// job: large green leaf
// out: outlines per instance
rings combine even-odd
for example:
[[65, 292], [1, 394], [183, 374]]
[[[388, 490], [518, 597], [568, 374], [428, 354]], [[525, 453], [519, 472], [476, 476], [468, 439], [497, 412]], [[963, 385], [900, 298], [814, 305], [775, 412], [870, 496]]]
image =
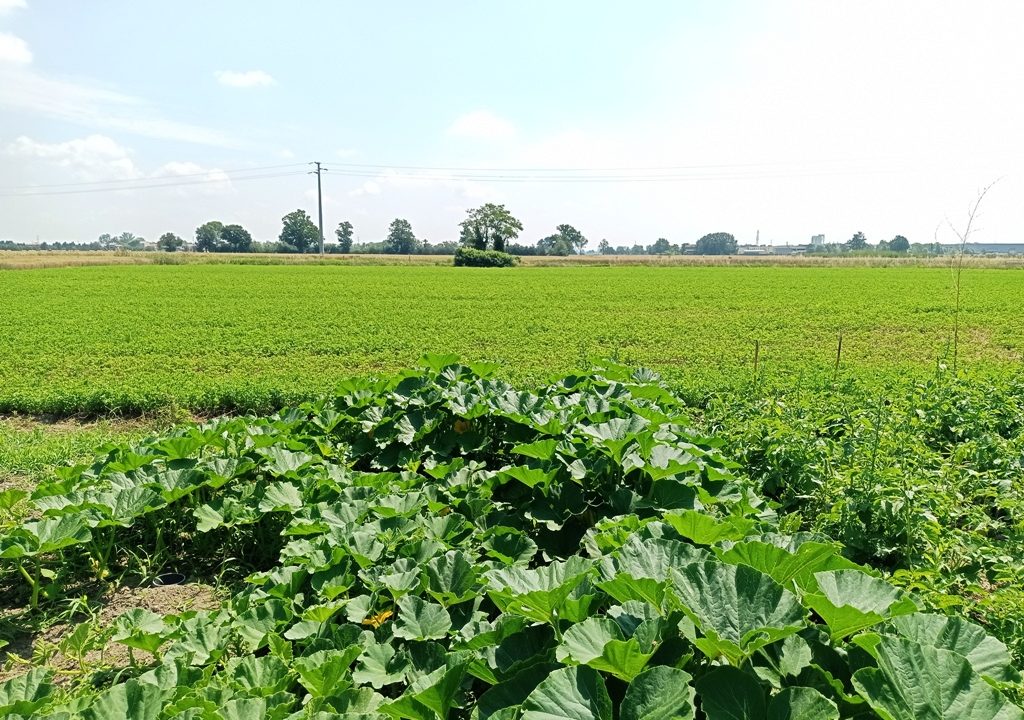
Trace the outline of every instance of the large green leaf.
[[694, 510], [682, 510], [664, 514], [662, 519], [681, 535], [700, 545], [711, 545], [722, 540], [737, 540], [746, 536], [753, 528], [755, 524], [751, 519], [733, 517], [719, 521], [707, 513]]
[[497, 606], [504, 611], [521, 615], [539, 622], [552, 622], [557, 612], [577, 585], [581, 583], [591, 569], [591, 563], [575, 555], [566, 561], [557, 561], [532, 569], [512, 567], [488, 571], [485, 575], [488, 586], [488, 593]]
[[10, 679], [0, 685], [0, 715], [29, 715], [44, 703], [49, 697], [53, 690], [52, 679], [52, 671], [47, 668], [35, 667], [24, 674]]
[[360, 654], [362, 650], [360, 646], [354, 645], [342, 650], [335, 649], [319, 651], [296, 659], [291, 666], [298, 673], [300, 682], [313, 697], [321, 697], [339, 693], [351, 683], [349, 670], [352, 663]]
[[0, 558], [10, 558], [14, 559], [48, 553], [77, 544], [87, 542], [91, 539], [91, 533], [86, 523], [86, 517], [79, 515], [66, 515], [54, 518], [45, 518], [25, 523], [22, 527], [8, 534], [0, 542]]
[[814, 688], [795, 686], [785, 688], [771, 699], [768, 705], [767, 720], [839, 720], [840, 716], [838, 706]]
[[797, 632], [804, 624], [805, 612], [795, 596], [766, 575], [745, 565], [734, 566], [714, 561], [690, 564], [680, 570], [673, 570], [673, 589], [683, 609], [694, 621], [704, 637], [695, 639], [695, 644], [712, 659], [723, 656], [736, 666], [759, 648]]
[[939, 720], [1023, 720], [1024, 713], [973, 671], [968, 661], [954, 652], [935, 648], [901, 637], [881, 636], [874, 648], [878, 663], [878, 668], [862, 668], [853, 674], [853, 684], [857, 691], [884, 720], [918, 720], [924, 718]]
[[621, 603], [636, 600], [649, 603], [657, 608], [662, 608], [666, 599], [665, 590], [671, 578], [671, 570], [682, 568], [696, 561], [701, 561], [710, 557], [709, 553], [688, 543], [664, 538], [642, 538], [634, 533], [613, 556], [602, 558], [599, 565], [601, 579], [596, 585]]
[[626, 692], [620, 707], [619, 720], [689, 720], [695, 716], [695, 692], [690, 683], [692, 678], [686, 671], [666, 666], [657, 666], [644, 671], [633, 679]]
[[531, 692], [522, 705], [523, 713], [520, 720], [612, 720], [612, 704], [603, 679], [597, 671], [585, 666], [576, 666], [555, 670]]
[[653, 645], [648, 643], [644, 648], [636, 638], [626, 638], [618, 624], [610, 618], [592, 617], [570, 627], [564, 634], [562, 642], [556, 651], [556, 658], [563, 663], [575, 663], [587, 665], [597, 670], [610, 673], [623, 680], [629, 682], [641, 672], [653, 655]]
[[765, 691], [756, 678], [735, 668], [726, 666], [714, 669], [700, 677], [695, 684], [702, 711], [708, 720], [765, 720], [766, 710]]
[[854, 564], [838, 555], [840, 547], [833, 543], [809, 542], [802, 543], [792, 551], [760, 540], [747, 540], [736, 544], [718, 555], [721, 560], [730, 564], [745, 564], [769, 575], [780, 584], [792, 590], [793, 580], [806, 582], [808, 577], [819, 571], [850, 568]]
[[162, 693], [158, 687], [132, 679], [124, 683], [115, 685], [98, 695], [89, 707], [81, 713], [84, 720], [156, 720], [160, 716], [162, 708]]
[[838, 639], [882, 622], [888, 618], [916, 612], [918, 607], [906, 594], [883, 580], [871, 576], [860, 570], [819, 571], [813, 575], [813, 584], [818, 591], [805, 593], [804, 600], [827, 624], [833, 637]]
[[141, 608], [134, 608], [119, 616], [114, 624], [114, 634], [112, 639], [125, 645], [152, 653], [156, 652], [164, 640], [164, 635], [167, 629], [163, 616]]
[[452, 626], [452, 620], [447, 610], [442, 606], [425, 601], [418, 597], [406, 595], [398, 600], [398, 611], [394, 629], [394, 633], [396, 637], [413, 640], [439, 639], [445, 637]]
[[1020, 675], [1012, 665], [1012, 660], [1004, 644], [986, 633], [981, 627], [963, 618], [924, 613], [916, 613], [892, 619], [892, 626], [902, 636], [920, 643], [940, 649], [951, 651], [965, 658], [977, 674], [999, 681], [1011, 683], [1020, 681]]
[[560, 669], [558, 665], [551, 663], [538, 663], [526, 667], [515, 674], [505, 681], [493, 686], [481, 695], [476, 704], [476, 716], [481, 720], [486, 720], [496, 715], [502, 711], [518, 708], [535, 688], [554, 671]]
[[436, 600], [445, 606], [459, 603], [475, 596], [476, 572], [464, 553], [458, 550], [452, 550], [429, 561], [425, 568], [427, 580], [427, 592]]

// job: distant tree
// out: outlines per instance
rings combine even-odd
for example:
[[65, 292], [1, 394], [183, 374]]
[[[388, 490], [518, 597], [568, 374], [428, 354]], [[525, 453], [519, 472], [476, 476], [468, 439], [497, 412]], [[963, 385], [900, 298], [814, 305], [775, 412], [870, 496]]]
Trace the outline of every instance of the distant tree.
[[139, 237], [130, 232], [124, 232], [114, 238], [109, 235], [104, 235], [100, 237], [100, 242], [109, 247], [128, 250], [140, 250], [144, 245], [144, 238]]
[[306, 211], [298, 209], [282, 217], [283, 228], [279, 236], [279, 241], [286, 252], [305, 253], [319, 252], [319, 229], [312, 221]]
[[414, 234], [410, 223], [404, 219], [397, 218], [389, 225], [389, 232], [384, 242], [384, 252], [394, 254], [410, 254], [416, 251], [418, 242]]
[[97, 242], [102, 249], [111, 249], [115, 246], [114, 239], [110, 234], [104, 233], [98, 237]]
[[888, 252], [892, 250], [891, 246], [889, 241], [882, 239], [884, 240], [880, 240], [876, 247], [877, 251], [882, 252]]
[[668, 254], [673, 251], [673, 247], [667, 239], [663, 238], [659, 238], [651, 247], [650, 254]]
[[598, 248], [599, 253], [603, 255], [608, 255], [615, 254], [615, 249], [610, 245], [606, 239], [602, 239], [599, 243]]
[[462, 245], [482, 250], [490, 249], [504, 251], [507, 243], [517, 238], [523, 227], [521, 222], [516, 218], [502, 205], [488, 203], [480, 207], [467, 211], [468, 217], [460, 223], [460, 241]]
[[241, 226], [237, 224], [225, 225], [221, 232], [221, 240], [223, 244], [223, 251], [241, 253], [252, 251], [253, 241], [251, 234]]
[[221, 234], [225, 226], [219, 221], [210, 221], [198, 227], [195, 232], [196, 242], [195, 248], [197, 252], [218, 252], [222, 251], [222, 247]]
[[905, 253], [909, 251], [910, 247], [910, 243], [908, 239], [901, 235], [896, 235], [889, 243], [889, 249], [894, 252]]
[[537, 243], [538, 250], [541, 254], [561, 256], [580, 254], [588, 241], [576, 228], [567, 224], [562, 224], [556, 227], [556, 233], [541, 239]]
[[536, 244], [538, 253], [543, 255], [564, 256], [573, 254], [572, 247], [563, 237], [556, 233], [545, 237], [538, 240]]
[[336, 230], [336, 234], [338, 246], [338, 251], [342, 253], [350, 253], [352, 248], [354, 228], [351, 222], [345, 221], [339, 224]]
[[701, 255], [729, 255], [736, 254], [738, 248], [738, 244], [735, 238], [732, 234], [723, 232], [718, 232], [705, 235], [698, 240], [695, 247], [696, 254]]
[[157, 240], [157, 248], [162, 251], [169, 252], [174, 252], [182, 248], [185, 244], [184, 240], [175, 234], [169, 232], [164, 234]]
[[862, 250], [867, 247], [867, 240], [865, 236], [862, 232], [859, 231], [854, 234], [852, 238], [845, 243], [846, 249], [853, 251]]

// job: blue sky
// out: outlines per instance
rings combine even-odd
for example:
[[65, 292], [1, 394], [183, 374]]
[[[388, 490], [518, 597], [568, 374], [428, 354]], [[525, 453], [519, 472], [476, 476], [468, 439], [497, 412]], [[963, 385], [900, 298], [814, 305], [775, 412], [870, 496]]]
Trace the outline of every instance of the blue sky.
[[452, 239], [467, 208], [489, 201], [505, 203], [526, 225], [521, 240], [532, 243], [565, 221], [613, 244], [692, 241], [706, 232], [730, 230], [742, 241], [804, 242], [816, 232], [841, 242], [860, 229], [873, 241], [900, 233], [927, 243], [947, 217], [958, 225], [979, 188], [1002, 177], [986, 201], [979, 240], [1017, 242], [1024, 238], [1024, 145], [1019, 129], [1024, 123], [1024, 52], [1015, 35], [1024, 17], [1020, 3], [870, 2], [378, 2], [174, 2], [0, 0], [0, 239], [86, 240], [126, 230], [154, 239], [167, 230], [188, 237], [209, 218], [242, 223], [260, 240], [275, 239], [283, 214], [299, 206], [315, 214], [315, 188], [302, 163], [325, 161], [325, 225], [328, 236], [340, 220], [351, 219], [361, 240], [380, 240], [393, 217], [407, 217], [421, 238]]

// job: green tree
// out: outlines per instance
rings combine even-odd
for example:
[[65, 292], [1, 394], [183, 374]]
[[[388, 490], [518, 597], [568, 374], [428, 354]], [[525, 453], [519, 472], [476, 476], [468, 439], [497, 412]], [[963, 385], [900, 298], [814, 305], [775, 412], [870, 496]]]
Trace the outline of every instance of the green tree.
[[896, 235], [889, 244], [889, 249], [894, 252], [905, 253], [909, 251], [910, 247], [910, 243], [908, 239], [901, 235]]
[[572, 249], [572, 254], [581, 254], [588, 241], [579, 230], [568, 224], [562, 224], [556, 227], [557, 233]]
[[283, 228], [279, 236], [279, 240], [286, 252], [307, 253], [319, 252], [319, 231], [317, 227], [312, 221], [306, 211], [298, 209], [282, 217]]
[[352, 248], [354, 229], [352, 223], [348, 221], [343, 221], [335, 231], [340, 253], [350, 253]]
[[651, 246], [650, 254], [668, 254], [672, 252], [673, 248], [670, 242], [664, 238], [660, 238]]
[[853, 251], [864, 250], [867, 246], [867, 240], [865, 236], [862, 232], [859, 231], [854, 234], [852, 238], [845, 243], [846, 249]]
[[222, 251], [221, 234], [225, 225], [219, 221], [210, 221], [198, 227], [195, 232], [196, 242], [195, 248], [197, 252], [218, 252]]
[[121, 249], [130, 250], [141, 250], [145, 242], [144, 238], [137, 236], [130, 232], [123, 232], [112, 240], [114, 246]]
[[507, 243], [517, 238], [524, 226], [502, 205], [488, 203], [480, 207], [467, 211], [468, 217], [460, 223], [460, 244], [480, 250], [492, 249], [504, 252]]
[[410, 223], [404, 219], [396, 218], [390, 225], [388, 234], [385, 240], [383, 249], [385, 253], [400, 254], [409, 254], [417, 250], [418, 242], [414, 234]]
[[598, 248], [600, 254], [605, 255], [615, 254], [615, 249], [610, 245], [606, 239], [602, 239], [599, 243]]
[[223, 227], [221, 234], [221, 239], [223, 246], [223, 251], [241, 253], [252, 251], [253, 240], [249, 232], [241, 226], [237, 224], [232, 224]]
[[562, 256], [579, 254], [588, 241], [576, 228], [567, 224], [562, 224], [556, 227], [556, 233], [541, 239], [537, 243], [538, 250], [541, 254]]
[[705, 235], [698, 240], [695, 247], [696, 254], [701, 255], [731, 255], [736, 253], [738, 248], [738, 244], [735, 238], [732, 234], [723, 232], [718, 232]]
[[108, 233], [104, 233], [98, 237], [97, 242], [101, 248], [107, 250], [112, 249], [115, 245], [114, 238]]
[[162, 251], [169, 252], [174, 252], [180, 249], [185, 245], [184, 240], [175, 234], [169, 232], [164, 234], [157, 240], [157, 248]]
[[558, 233], [544, 237], [537, 241], [536, 245], [539, 254], [558, 256], [564, 256], [573, 254], [572, 246]]

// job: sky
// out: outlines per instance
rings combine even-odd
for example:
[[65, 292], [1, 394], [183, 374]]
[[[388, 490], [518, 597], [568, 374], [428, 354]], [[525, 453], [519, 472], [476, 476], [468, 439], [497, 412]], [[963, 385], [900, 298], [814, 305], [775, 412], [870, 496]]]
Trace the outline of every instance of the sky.
[[707, 232], [730, 231], [743, 243], [806, 244], [815, 233], [839, 243], [861, 230], [872, 243], [901, 234], [915, 242], [953, 242], [981, 188], [995, 182], [981, 207], [973, 241], [1024, 242], [1024, 47], [1024, 4], [1016, 0], [860, 2], [722, 0], [618, 2], [591, 0], [305, 2], [0, 0], [0, 240], [86, 242], [126, 231], [154, 240], [167, 231], [191, 239], [197, 226], [212, 219], [243, 224], [258, 241], [276, 240], [283, 215], [299, 207], [316, 219], [316, 179], [307, 163], [322, 161], [325, 235], [348, 219], [362, 242], [381, 240], [394, 217], [409, 219], [417, 236], [436, 242], [455, 239], [467, 209], [489, 202], [503, 203], [525, 225], [519, 241], [532, 244], [566, 222], [582, 230], [593, 250], [601, 238], [616, 245], [693, 242]]

